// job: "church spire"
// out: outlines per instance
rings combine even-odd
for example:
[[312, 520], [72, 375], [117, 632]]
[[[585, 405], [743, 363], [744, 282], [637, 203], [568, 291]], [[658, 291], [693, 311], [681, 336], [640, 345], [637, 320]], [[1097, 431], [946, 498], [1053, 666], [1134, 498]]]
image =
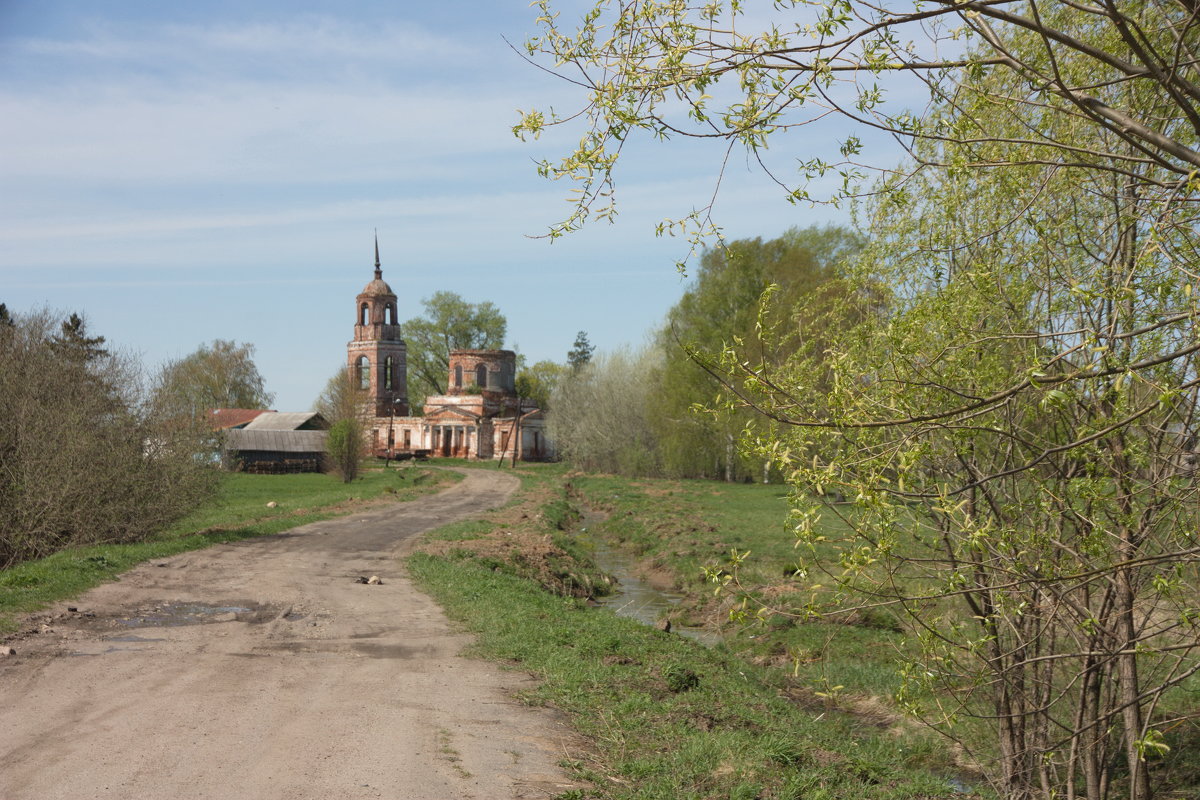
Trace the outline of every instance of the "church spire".
[[381, 264], [379, 254], [378, 237], [377, 230], [376, 228], [375, 235], [375, 279], [381, 279], [382, 275], [381, 268]]

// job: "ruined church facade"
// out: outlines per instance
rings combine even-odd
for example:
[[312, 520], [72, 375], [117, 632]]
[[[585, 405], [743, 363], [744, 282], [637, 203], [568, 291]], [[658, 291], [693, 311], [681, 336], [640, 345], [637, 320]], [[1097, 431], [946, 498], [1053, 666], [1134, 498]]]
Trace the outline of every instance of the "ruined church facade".
[[452, 350], [449, 357], [446, 394], [426, 397], [423, 416], [411, 416], [407, 393], [407, 347], [400, 334], [397, 316], [397, 296], [384, 280], [376, 244], [374, 277], [356, 298], [354, 335], [347, 347], [347, 366], [356, 385], [363, 392], [370, 451], [376, 456], [404, 457], [417, 454], [474, 459], [550, 460], [555, 454], [545, 435], [544, 415], [530, 400], [519, 397], [516, 391], [516, 354], [509, 350]]

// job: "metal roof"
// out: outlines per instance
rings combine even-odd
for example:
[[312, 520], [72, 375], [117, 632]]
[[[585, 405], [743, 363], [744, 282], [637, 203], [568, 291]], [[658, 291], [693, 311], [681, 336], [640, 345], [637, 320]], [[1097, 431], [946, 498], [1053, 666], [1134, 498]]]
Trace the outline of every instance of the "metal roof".
[[312, 411], [306, 412], [266, 412], [255, 417], [243, 430], [297, 431], [303, 429], [323, 429], [328, 427], [326, 421], [319, 413]]
[[226, 432], [225, 447], [226, 451], [261, 451], [299, 453], [324, 452], [328, 432], [323, 430], [309, 431], [266, 430], [232, 429]]
[[221, 408], [209, 410], [209, 425], [215, 430], [243, 427], [257, 417], [267, 412], [262, 409]]

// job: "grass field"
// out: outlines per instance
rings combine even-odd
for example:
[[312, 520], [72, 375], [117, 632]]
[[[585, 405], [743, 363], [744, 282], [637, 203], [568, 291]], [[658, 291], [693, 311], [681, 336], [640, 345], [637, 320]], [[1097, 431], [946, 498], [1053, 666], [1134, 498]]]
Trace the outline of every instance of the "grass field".
[[[569, 490], [580, 506], [602, 512], [589, 527], [588, 534], [628, 549], [642, 558], [642, 570], [689, 597], [675, 613], [676, 623], [713, 625], [723, 631], [728, 646], [754, 661], [790, 670], [799, 684], [822, 696], [834, 694], [846, 705], [882, 710], [899, 688], [898, 660], [911, 654], [910, 644], [899, 632], [898, 620], [888, 613], [856, 614], [835, 622], [804, 620], [800, 615], [770, 611], [758, 617], [761, 608], [785, 609], [808, 600], [790, 577], [797, 565], [795, 541], [787, 528], [788, 490], [780, 485], [726, 484], [709, 481], [630, 480], [609, 476], [576, 475], [571, 477]], [[745, 558], [737, 570], [738, 586], [757, 601], [743, 606], [732, 591], [714, 592], [715, 586], [706, 580], [705, 568], [728, 568], [733, 553]], [[832, 540], [845, 532], [845, 526], [832, 512], [822, 517], [823, 532]], [[750, 623], [730, 621], [743, 610], [752, 618]]]
[[[314, 521], [331, 518], [374, 502], [410, 499], [438, 489], [447, 482], [459, 479], [454, 473], [411, 467], [396, 469], [366, 469], [358, 480], [346, 485], [339, 478], [323, 474], [271, 475], [223, 474], [218, 494], [209, 504], [175, 524], [170, 530], [149, 536], [142, 542], [100, 545], [71, 549], [0, 571], [0, 633], [15, 629], [17, 616], [76, 595], [115, 576], [140, 562], [229, 541], [272, 534]], [[271, 502], [278, 504], [273, 509], [266, 506]]]

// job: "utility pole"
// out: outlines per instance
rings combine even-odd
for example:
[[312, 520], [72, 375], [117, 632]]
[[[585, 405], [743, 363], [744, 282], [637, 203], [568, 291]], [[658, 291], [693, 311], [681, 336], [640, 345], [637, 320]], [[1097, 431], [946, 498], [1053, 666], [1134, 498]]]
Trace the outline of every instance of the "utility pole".
[[521, 399], [518, 394], [517, 399], [516, 414], [514, 419], [512, 468], [515, 469], [521, 445], [520, 440], [521, 404]]

